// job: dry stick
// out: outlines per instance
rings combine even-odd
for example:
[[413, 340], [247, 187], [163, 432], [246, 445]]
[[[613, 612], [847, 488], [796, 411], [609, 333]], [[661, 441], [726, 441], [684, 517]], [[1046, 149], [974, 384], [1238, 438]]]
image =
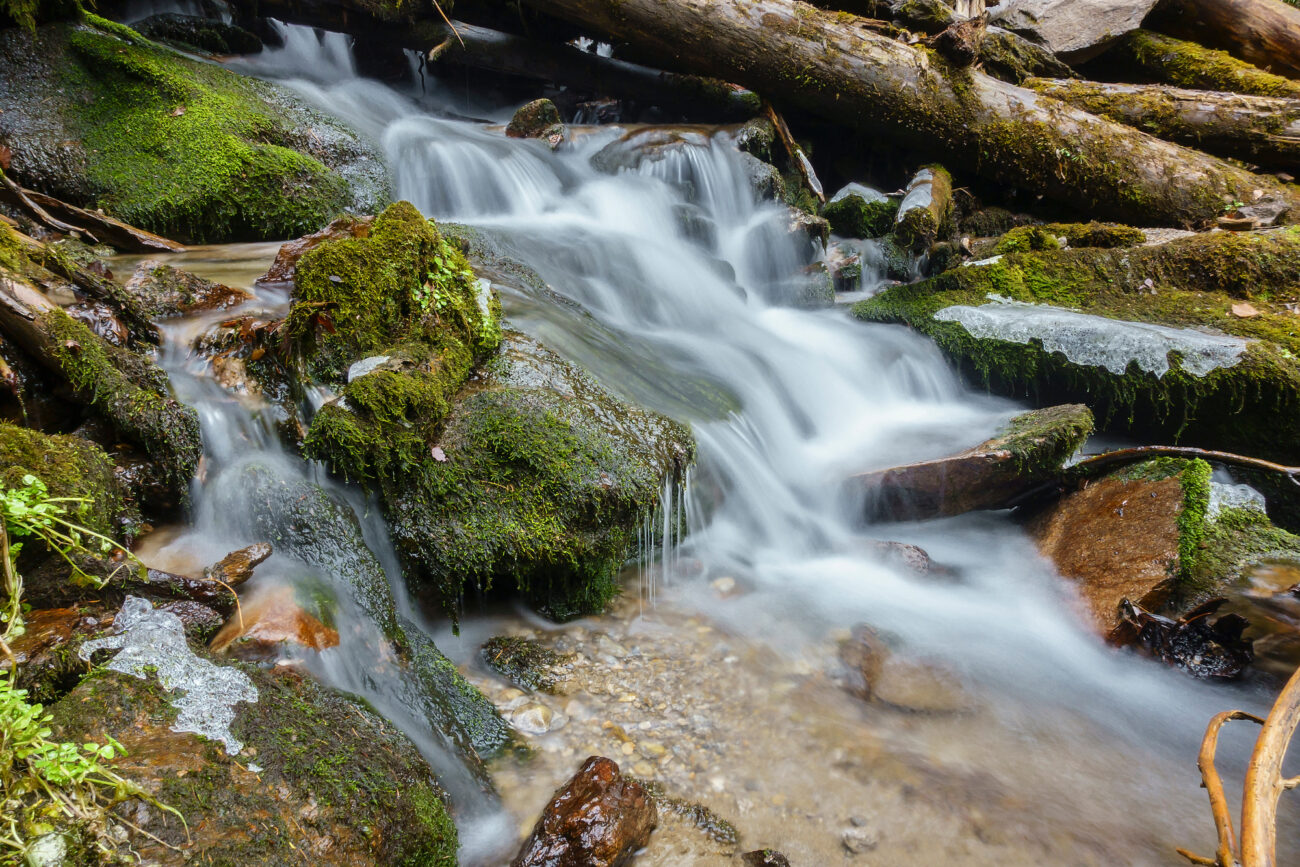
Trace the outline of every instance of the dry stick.
[[1297, 669], [1279, 695], [1263, 726], [1247, 769], [1243, 793], [1241, 857], [1245, 867], [1273, 867], [1276, 863], [1276, 813], [1278, 800], [1288, 781], [1282, 777], [1282, 765], [1290, 742], [1300, 723], [1300, 668]]
[[459, 33], [438, 2], [438, 0], [433, 0], [433, 4], [439, 14], [460, 43], [462, 48], [466, 46], [461, 38]]
[[1118, 464], [1138, 462], [1154, 457], [1200, 458], [1206, 460], [1286, 475], [1296, 484], [1300, 486], [1300, 467], [1293, 467], [1232, 453], [1188, 447], [1158, 446], [1143, 446], [1106, 452], [1080, 461], [1070, 468], [1073, 472], [1091, 475], [1100, 470]]
[[1180, 848], [1176, 852], [1194, 863], [1216, 867], [1232, 867], [1236, 862], [1238, 849], [1227, 800], [1221, 779], [1214, 764], [1220, 730], [1228, 721], [1243, 719], [1252, 721], [1262, 725], [1264, 721], [1253, 715], [1240, 711], [1227, 711], [1216, 714], [1207, 728], [1198, 757], [1198, 767], [1209, 798], [1219, 843], [1215, 859], [1207, 859]]

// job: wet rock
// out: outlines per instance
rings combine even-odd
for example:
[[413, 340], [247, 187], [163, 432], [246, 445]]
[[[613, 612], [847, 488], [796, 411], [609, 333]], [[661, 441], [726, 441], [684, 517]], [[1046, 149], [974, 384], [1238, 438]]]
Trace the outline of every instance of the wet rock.
[[1064, 462], [1075, 453], [1092, 430], [1093, 418], [1087, 407], [1075, 404], [1032, 411], [1013, 418], [1000, 435], [958, 455], [862, 474], [853, 479], [869, 493], [866, 508], [869, 518], [902, 520], [960, 514], [972, 510], [1007, 508], [1040, 485], [1060, 476]]
[[80, 24], [47, 24], [33, 32], [13, 26], [0, 33], [0, 143], [13, 153], [8, 174], [23, 185], [92, 211], [101, 207], [124, 222], [178, 240], [200, 242], [292, 237], [315, 230], [342, 211], [373, 212], [388, 196], [388, 177], [379, 148], [339, 121], [326, 117], [288, 89], [184, 56], [122, 26], [91, 16]]
[[790, 234], [818, 246], [824, 248], [829, 241], [830, 231], [830, 225], [825, 218], [813, 215], [794, 207], [788, 207], [787, 229]]
[[155, 317], [173, 317], [201, 311], [226, 309], [244, 303], [253, 297], [247, 292], [207, 280], [189, 272], [172, 267], [157, 260], [145, 260], [138, 265], [126, 284], [126, 291], [139, 299], [142, 307]]
[[265, 662], [307, 650], [318, 652], [339, 645], [338, 631], [324, 623], [297, 600], [294, 587], [283, 586], [256, 593], [241, 601], [240, 606], [211, 641], [209, 648], [215, 655], [227, 654], [249, 661]]
[[[638, 780], [651, 800], [661, 813], [669, 813], [700, 831], [716, 843], [729, 847], [736, 846], [740, 838], [734, 826], [710, 808], [702, 804], [669, 794], [660, 783], [642, 779]], [[645, 761], [638, 765], [649, 765]]]
[[844, 831], [841, 837], [843, 847], [850, 855], [857, 855], [874, 850], [879, 845], [879, 834], [875, 831], [860, 827], [852, 827]]
[[210, 580], [220, 581], [232, 587], [236, 587], [251, 578], [254, 568], [270, 557], [273, 552], [272, 546], [268, 543], [256, 543], [228, 554], [212, 566], [204, 570], [204, 577]]
[[318, 864], [455, 863], [457, 836], [435, 776], [410, 740], [371, 710], [284, 667], [272, 670], [218, 666], [246, 677], [257, 699], [234, 703], [229, 727], [243, 748], [235, 754], [197, 734], [172, 730], [173, 700], [185, 691], [161, 688], [151, 673], [142, 677], [107, 669], [87, 679], [52, 708], [54, 737], [60, 740], [103, 742], [110, 735], [126, 746], [126, 755], [114, 762], [114, 769], [184, 815], [189, 827], [150, 805], [130, 800], [116, 809], [132, 821], [120, 829], [134, 858], [155, 863], [179, 863], [180, 859], [233, 864], [267, 863], [291, 851]]
[[933, 565], [931, 558], [925, 550], [915, 545], [893, 541], [879, 541], [872, 543], [874, 548], [881, 558], [887, 562], [897, 565], [913, 573], [922, 575], [930, 573]]
[[[631, 131], [604, 147], [591, 158], [591, 167], [608, 174], [617, 174], [622, 171], [634, 171], [649, 163], [661, 162], [690, 148], [707, 148], [710, 144], [710, 135], [698, 129], [687, 127], [650, 127]], [[697, 186], [689, 165], [682, 165], [679, 172], [671, 173], [668, 178], [678, 185], [687, 195], [687, 199], [694, 199]]]
[[104, 303], [87, 301], [78, 303], [66, 308], [68, 315], [89, 327], [91, 331], [111, 345], [118, 347], [126, 347], [131, 339], [130, 331], [117, 315], [113, 308]]
[[645, 845], [658, 820], [656, 807], [640, 784], [622, 777], [617, 764], [606, 758], [590, 757], [571, 780], [558, 790], [512, 863], [512, 867], [618, 867], [627, 863], [635, 851]]
[[566, 137], [567, 133], [558, 109], [549, 99], [538, 99], [526, 104], [516, 111], [506, 129], [506, 136], [514, 138], [537, 138], [545, 140], [554, 148]]
[[790, 867], [790, 863], [787, 857], [777, 850], [769, 849], [758, 849], [742, 854], [742, 861], [745, 867]]
[[1242, 615], [1230, 613], [1212, 620], [1213, 614], [1228, 600], [1221, 598], [1210, 600], [1177, 619], [1156, 615], [1127, 600], [1121, 606], [1122, 622], [1113, 636], [1117, 643], [1126, 644], [1132, 643], [1151, 655], [1201, 678], [1224, 680], [1237, 679], [1254, 659], [1252, 642], [1242, 636], [1249, 623]]
[[519, 637], [497, 636], [485, 643], [482, 649], [483, 659], [492, 669], [524, 689], [547, 692], [554, 692], [563, 675], [555, 670], [570, 657], [543, 646], [540, 642]]
[[169, 612], [178, 617], [184, 627], [187, 636], [193, 641], [204, 642], [210, 639], [222, 625], [224, 621], [221, 615], [212, 608], [201, 603], [189, 600], [179, 600], [162, 604], [158, 610]]
[[942, 166], [932, 165], [923, 168], [914, 176], [907, 188], [894, 219], [893, 237], [900, 246], [919, 252], [951, 234], [953, 209], [952, 200], [953, 183], [950, 175]]
[[[38, 609], [24, 614], [25, 633], [10, 641], [10, 648], [18, 664], [17, 688], [29, 690], [30, 701], [48, 703], [76, 684], [88, 667], [76, 658], [80, 643], [103, 629], [104, 624], [88, 613], [91, 609], [77, 608]], [[7, 678], [11, 664], [7, 658], [0, 658], [0, 673]], [[102, 617], [104, 609], [95, 609]]]
[[538, 735], [547, 733], [556, 727], [557, 718], [553, 711], [545, 705], [537, 703], [522, 706], [510, 712], [507, 719], [516, 730], [527, 735]]
[[133, 25], [140, 34], [151, 39], [175, 43], [184, 47], [218, 55], [253, 54], [261, 51], [263, 46], [257, 36], [243, 28], [214, 19], [171, 13], [165, 13], [149, 16]]
[[267, 273], [258, 279], [258, 282], [271, 283], [287, 283], [293, 281], [298, 262], [305, 253], [327, 241], [349, 238], [368, 238], [375, 217], [346, 215], [336, 219], [323, 229], [286, 243], [281, 246]]
[[1156, 0], [1007, 0], [989, 9], [991, 22], [1041, 44], [1067, 62], [1080, 62], [1096, 55], [1125, 34], [1138, 29], [1146, 16], [1156, 4]]
[[785, 197], [785, 182], [779, 170], [774, 166], [746, 152], [742, 152], [740, 156], [742, 166], [751, 188], [760, 201], [782, 201]]

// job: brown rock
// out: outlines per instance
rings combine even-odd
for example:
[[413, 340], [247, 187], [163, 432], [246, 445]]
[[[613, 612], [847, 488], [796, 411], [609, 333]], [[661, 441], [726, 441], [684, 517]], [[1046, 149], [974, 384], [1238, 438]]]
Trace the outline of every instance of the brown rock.
[[319, 651], [339, 645], [339, 632], [325, 624], [297, 603], [293, 587], [281, 586], [253, 595], [241, 605], [211, 641], [210, 648], [217, 655], [229, 651], [239, 658], [251, 661], [265, 661], [273, 659], [287, 651], [293, 652], [305, 649]]
[[157, 260], [147, 260], [140, 263], [125, 285], [126, 292], [138, 299], [145, 310], [154, 316], [178, 316], [198, 311], [224, 309], [243, 303], [253, 296], [242, 290], [213, 282], [186, 271], [171, 267]]
[[293, 281], [296, 271], [297, 262], [305, 253], [326, 241], [348, 238], [368, 238], [373, 220], [373, 216], [361, 217], [346, 215], [335, 220], [323, 229], [282, 245], [267, 273], [256, 282], [263, 283], [285, 283]]
[[563, 135], [562, 118], [556, 106], [548, 99], [538, 99], [526, 104], [517, 110], [506, 129], [506, 136], [514, 138], [547, 138], [556, 134]]
[[854, 480], [868, 490], [867, 514], [871, 520], [903, 520], [955, 515], [974, 510], [1007, 508], [1032, 491], [1059, 476], [1064, 462], [1079, 448], [1093, 429], [1092, 413], [1083, 405], [1073, 404], [1029, 412], [1012, 419], [1002, 434], [958, 455], [858, 475]]
[[586, 761], [576, 775], [557, 791], [513, 862], [511, 867], [616, 867], [627, 863], [635, 851], [645, 845], [658, 820], [657, 810], [643, 787], [634, 781], [622, 778], [618, 765], [610, 759], [592, 756]]
[[940, 714], [963, 712], [970, 709], [971, 702], [958, 677], [944, 668], [927, 660], [908, 658], [895, 654], [878, 634], [868, 626], [859, 625], [840, 649], [840, 656], [847, 669], [849, 690], [861, 698], [909, 713]]
[[[77, 659], [75, 645], [91, 635], [97, 621], [87, 617], [77, 608], [54, 608], [28, 612], [25, 616], [25, 632], [12, 641], [11, 650], [18, 664], [17, 687], [31, 691], [34, 700], [48, 701], [60, 682], [73, 678], [71, 685], [75, 685], [75, 678], [88, 668]], [[0, 670], [7, 679], [10, 663], [8, 659], [0, 657]]]
[[1029, 522], [1028, 529], [1043, 554], [1054, 562], [1059, 573], [1075, 582], [1087, 608], [1088, 617], [1100, 633], [1106, 636], [1120, 624], [1120, 603], [1126, 598], [1146, 608], [1159, 608], [1169, 594], [1180, 568], [1178, 519], [1183, 510], [1184, 492], [1178, 477], [1150, 480], [1117, 475], [1099, 480], [1067, 496]]
[[759, 849], [742, 854], [742, 861], [745, 867], [790, 867], [790, 862], [781, 852], [770, 849]]
[[270, 557], [273, 552], [272, 546], [268, 543], [257, 543], [228, 554], [211, 567], [205, 570], [205, 577], [211, 580], [219, 580], [232, 587], [237, 586], [246, 581], [252, 576], [254, 568]]

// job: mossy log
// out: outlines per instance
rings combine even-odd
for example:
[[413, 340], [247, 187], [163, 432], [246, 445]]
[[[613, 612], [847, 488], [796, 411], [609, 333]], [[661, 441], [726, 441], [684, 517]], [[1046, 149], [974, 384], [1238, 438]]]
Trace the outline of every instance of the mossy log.
[[198, 420], [195, 412], [167, 395], [165, 377], [151, 361], [106, 343], [83, 324], [73, 319], [36, 289], [11, 275], [0, 272], [0, 330], [41, 364], [70, 386], [76, 395], [114, 425], [122, 435], [140, 445], [150, 457], [159, 460], [164, 467], [170, 489], [183, 497], [202, 453]]
[[1300, 77], [1300, 9], [1278, 0], [1164, 0], [1149, 20], [1157, 29], [1227, 51], [1256, 65], [1287, 76]]
[[1169, 141], [1179, 142], [1223, 156], [1274, 167], [1300, 168], [1300, 98], [1265, 97], [1167, 87], [1046, 79], [1029, 79], [1025, 86], [1090, 112], [1138, 128]]
[[529, 6], [591, 28], [609, 38], [625, 41], [669, 64], [737, 82], [767, 96], [929, 153], [961, 154], [970, 171], [995, 182], [1013, 185], [1104, 217], [1142, 225], [1191, 225], [1204, 223], [1222, 214], [1224, 199], [1248, 201], [1256, 189], [1278, 202], [1279, 209], [1296, 211], [1300, 196], [1274, 179], [1260, 177], [1216, 158], [1166, 142], [968, 68], [955, 68], [934, 52], [881, 36], [855, 15], [827, 13], [795, 0], [699, 2], [695, 0], [624, 0], [616, 5], [594, 0], [527, 0]]
[[1265, 70], [1237, 58], [1223, 51], [1206, 48], [1198, 44], [1147, 30], [1137, 30], [1128, 34], [1106, 53], [1099, 63], [1105, 63], [1106, 78], [1115, 75], [1124, 80], [1144, 81], [1194, 89], [1232, 92], [1261, 96], [1300, 97], [1300, 82]]

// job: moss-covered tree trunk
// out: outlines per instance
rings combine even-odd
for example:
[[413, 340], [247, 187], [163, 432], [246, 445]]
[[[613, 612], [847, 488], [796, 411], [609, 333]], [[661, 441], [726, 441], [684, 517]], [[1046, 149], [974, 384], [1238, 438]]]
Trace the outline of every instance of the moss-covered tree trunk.
[[853, 15], [828, 13], [794, 0], [526, 0], [534, 8], [589, 27], [613, 39], [626, 41], [671, 66], [735, 81], [763, 94], [931, 153], [961, 154], [970, 170], [996, 182], [1015, 185], [1101, 216], [1144, 225], [1203, 223], [1221, 214], [1225, 199], [1251, 201], [1253, 190], [1261, 190], [1285, 208], [1298, 211], [1296, 194], [1274, 179], [1260, 177], [1213, 157], [1169, 143], [969, 69], [956, 69], [936, 53], [879, 35]]
[[1280, 0], [1164, 0], [1151, 20], [1161, 31], [1225, 50], [1256, 65], [1285, 76], [1300, 77], [1300, 9]]
[[1052, 79], [1030, 79], [1025, 86], [1095, 114], [1138, 128], [1167, 140], [1188, 144], [1225, 157], [1233, 157], [1273, 167], [1300, 168], [1300, 99], [1253, 96], [1150, 85], [1135, 85]]

